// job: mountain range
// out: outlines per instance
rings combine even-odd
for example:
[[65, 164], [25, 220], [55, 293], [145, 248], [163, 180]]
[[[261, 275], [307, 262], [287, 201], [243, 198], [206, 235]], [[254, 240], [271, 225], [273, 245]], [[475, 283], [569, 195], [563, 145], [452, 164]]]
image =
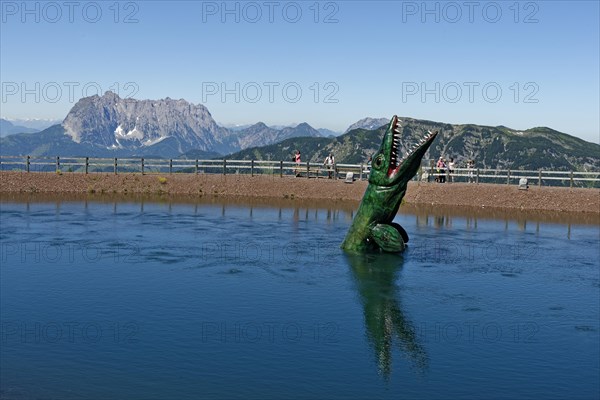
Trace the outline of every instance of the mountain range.
[[[335, 132], [315, 129], [306, 123], [284, 127], [270, 127], [261, 122], [248, 126], [229, 129], [217, 124], [206, 107], [200, 104], [195, 105], [182, 99], [138, 100], [121, 98], [113, 92], [107, 92], [102, 96], [93, 96], [80, 99], [73, 107], [62, 122], [40, 132], [24, 131], [0, 139], [0, 155], [116, 157], [209, 158], [226, 157], [232, 159], [277, 159], [289, 160], [294, 150], [301, 150], [303, 160], [322, 162], [328, 153], [333, 152], [338, 163], [362, 163], [378, 149], [388, 118], [365, 118], [351, 125], [343, 135], [337, 136]], [[426, 156], [433, 159], [441, 156], [454, 158], [458, 166], [463, 165], [468, 158], [473, 158], [479, 167], [491, 168], [532, 169], [545, 168], [557, 170], [598, 170], [600, 166], [600, 146], [548, 128], [542, 127], [519, 131], [502, 126], [493, 127], [469, 124], [457, 125], [404, 117], [402, 121], [402, 141], [403, 151], [416, 142], [426, 130], [439, 130], [440, 134]], [[2, 119], [2, 130], [24, 129]]]
[[71, 156], [100, 156], [113, 157], [136, 156], [152, 156], [170, 158], [191, 152], [197, 155], [223, 155], [249, 147], [263, 145], [293, 137], [304, 136], [322, 136], [320, 132], [306, 123], [280, 129], [271, 128], [260, 122], [240, 130], [233, 130], [220, 126], [215, 122], [207, 108], [200, 104], [195, 105], [182, 99], [140, 100], [121, 98], [113, 92], [107, 92], [102, 96], [96, 95], [80, 99], [73, 107], [61, 124], [54, 125], [38, 133], [27, 132], [3, 138], [0, 144], [0, 153], [7, 155], [31, 155], [36, 156], [64, 154], [67, 148]]
[[[423, 159], [435, 160], [439, 157], [454, 158], [457, 167], [465, 167], [468, 159], [472, 158], [477, 168], [537, 170], [541, 168], [553, 170], [596, 171], [600, 170], [600, 145], [584, 141], [578, 138], [545, 127], [541, 127], [520, 131], [501, 126], [495, 127], [468, 124], [464, 125], [455, 125], [406, 117], [402, 118], [401, 152], [406, 152], [428, 131], [440, 131], [439, 135]], [[302, 152], [302, 161], [322, 162], [328, 154], [333, 153], [337, 163], [363, 164], [378, 150], [388, 122], [375, 130], [356, 128], [336, 138], [292, 138], [268, 146], [246, 149], [228, 156], [230, 159], [283, 160], [288, 161], [296, 148]]]

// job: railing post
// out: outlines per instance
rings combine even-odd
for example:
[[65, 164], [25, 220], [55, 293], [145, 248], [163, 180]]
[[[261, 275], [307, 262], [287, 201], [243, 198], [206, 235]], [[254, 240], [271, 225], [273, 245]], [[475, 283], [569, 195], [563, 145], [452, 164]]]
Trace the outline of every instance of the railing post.
[[282, 177], [283, 173], [283, 160], [281, 160], [280, 163], [280, 177]]
[[198, 159], [196, 159], [195, 162], [195, 173], [197, 176], [199, 168], [198, 163]]
[[306, 171], [307, 179], [310, 178], [310, 166], [309, 161], [307, 161], [306, 165], [307, 173]]
[[85, 174], [88, 174], [89, 170], [89, 157], [86, 157], [85, 160]]
[[226, 159], [223, 159], [223, 175], [226, 175]]
[[364, 180], [363, 179], [363, 165], [361, 162], [360, 167], [360, 181]]
[[56, 172], [58, 173], [60, 170], [60, 158], [58, 155], [56, 158]]
[[251, 175], [253, 178], [254, 174], [254, 159], [252, 159], [251, 162]]
[[169, 159], [169, 175], [173, 174], [172, 173], [172, 159]]
[[143, 176], [145, 172], [145, 168], [144, 168], [145, 166], [144, 159], [142, 156], [141, 161], [141, 173]]
[[570, 172], [570, 188], [574, 187], [573, 186], [573, 181], [574, 179], [573, 174], [574, 176], [572, 169]]
[[542, 183], [542, 169], [539, 169], [538, 187], [541, 187]]
[[118, 164], [117, 157], [115, 157], [114, 160], [114, 174], [117, 175], [118, 171]]
[[510, 168], [507, 173], [507, 185], [511, 184], [510, 183]]
[[29, 173], [30, 171], [30, 158], [29, 154], [26, 158], [26, 172]]
[[479, 178], [480, 172], [479, 168], [477, 168], [476, 173], [476, 184], [479, 184]]

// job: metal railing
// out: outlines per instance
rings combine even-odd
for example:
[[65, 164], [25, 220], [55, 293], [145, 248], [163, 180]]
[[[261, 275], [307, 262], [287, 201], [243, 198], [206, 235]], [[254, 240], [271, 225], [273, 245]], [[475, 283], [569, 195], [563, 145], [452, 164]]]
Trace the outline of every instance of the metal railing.
[[293, 175], [310, 178], [315, 177], [326, 177], [337, 178], [352, 171], [357, 179], [365, 179], [367, 172], [366, 165], [338, 164], [329, 168], [323, 164], [307, 162], [301, 163], [286, 161], [211, 159], [213, 160], [199, 159], [192, 160], [187, 159], [131, 158], [112, 158], [68, 157], [0, 156], [0, 170], [4, 171], [68, 173], [110, 173], [115, 174], [126, 173], [159, 174], [187, 173], [192, 174], [217, 173], [224, 174], [277, 175]]
[[[367, 164], [335, 164], [331, 169], [320, 163], [258, 160], [196, 159], [121, 158], [65, 157], [5, 156], [0, 156], [0, 171], [71, 173], [111, 173], [172, 174], [177, 173], [200, 174], [210, 173], [215, 174], [237, 174], [294, 176], [310, 178], [345, 178], [348, 172], [352, 172], [355, 179], [363, 180], [368, 178], [369, 168]], [[575, 186], [600, 188], [600, 171], [592, 171], [586, 172], [576, 171], [526, 170], [463, 168], [455, 168], [452, 173], [447, 170], [442, 174], [424, 162], [416, 176], [416, 180], [429, 181], [440, 180], [440, 174], [444, 176], [446, 182], [460, 182], [510, 184], [518, 183], [521, 178], [527, 179], [529, 184], [549, 186]]]
[[455, 168], [451, 173], [447, 168], [443, 173], [439, 173], [436, 169], [429, 166], [423, 166], [421, 178], [428, 181], [440, 180], [441, 175], [446, 182], [492, 183], [503, 184], [518, 184], [522, 178], [527, 180], [528, 184], [534, 184], [538, 186], [567, 186], [572, 187], [576, 186], [596, 188], [600, 187], [600, 171], [591, 171], [587, 172], [577, 171], [557, 171], [540, 169], [538, 170], [527, 170], [464, 168]]

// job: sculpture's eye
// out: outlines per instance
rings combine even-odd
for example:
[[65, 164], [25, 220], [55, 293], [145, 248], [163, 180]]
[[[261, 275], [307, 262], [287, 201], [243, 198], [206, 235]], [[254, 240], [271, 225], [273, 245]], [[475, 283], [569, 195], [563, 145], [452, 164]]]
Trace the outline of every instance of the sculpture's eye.
[[380, 154], [375, 159], [373, 163], [374, 167], [378, 169], [381, 168], [384, 162], [384, 156]]

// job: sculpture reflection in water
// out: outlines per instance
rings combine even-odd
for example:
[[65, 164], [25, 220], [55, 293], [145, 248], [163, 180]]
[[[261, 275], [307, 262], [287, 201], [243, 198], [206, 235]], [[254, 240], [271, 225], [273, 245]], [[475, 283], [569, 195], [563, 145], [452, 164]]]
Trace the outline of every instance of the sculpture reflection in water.
[[423, 372], [428, 368], [428, 359], [425, 349], [419, 342], [419, 335], [409, 319], [404, 315], [398, 295], [396, 281], [402, 265], [402, 258], [395, 254], [377, 253], [365, 254], [345, 254], [352, 271], [363, 308], [367, 337], [375, 353], [378, 366], [379, 373], [388, 379], [392, 369], [392, 363], [393, 343], [397, 344], [401, 351], [412, 363], [416, 371]]

